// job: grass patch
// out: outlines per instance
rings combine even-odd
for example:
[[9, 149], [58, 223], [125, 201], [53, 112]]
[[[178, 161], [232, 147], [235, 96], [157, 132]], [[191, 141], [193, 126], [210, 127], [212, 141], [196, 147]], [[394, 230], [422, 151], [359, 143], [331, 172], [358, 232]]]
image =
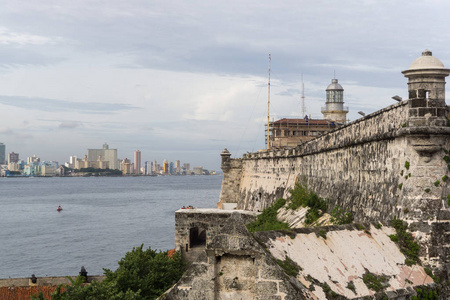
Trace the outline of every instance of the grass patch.
[[410, 266], [415, 263], [419, 263], [419, 243], [415, 242], [413, 237], [411, 233], [407, 232], [408, 227], [407, 223], [395, 218], [391, 221], [391, 225], [396, 229], [396, 235], [390, 235], [391, 240], [395, 242], [399, 245], [401, 252], [406, 256], [405, 263], [406, 265]]
[[354, 284], [353, 281], [349, 281], [346, 287], [346, 288], [350, 290], [355, 294], [356, 294], [356, 289]]
[[409, 170], [410, 166], [410, 162], [409, 161], [405, 161], [405, 165], [404, 165], [407, 170]]
[[382, 291], [387, 285], [389, 278], [389, 277], [382, 275], [378, 275], [368, 272], [366, 272], [363, 276], [363, 281], [369, 289], [378, 292]]
[[445, 174], [442, 178], [442, 181], [445, 182], [450, 178], [446, 175]]
[[327, 210], [328, 206], [327, 202], [318, 196], [317, 194], [310, 190], [305, 186], [299, 183], [297, 183], [294, 188], [289, 191], [290, 195], [289, 200], [290, 201], [287, 207], [289, 209], [295, 210], [302, 206], [303, 207], [310, 207], [305, 216], [305, 224], [311, 224], [318, 220]]
[[340, 206], [336, 206], [330, 213], [331, 217], [331, 222], [333, 222], [333, 224], [339, 225], [348, 224], [352, 223], [354, 218], [351, 212], [349, 212], [341, 207]]
[[434, 181], [434, 184], [436, 187], [439, 186], [440, 182], [438, 179], [435, 183]]
[[326, 239], [327, 232], [325, 230], [321, 229], [320, 231], [319, 229], [319, 236], [320, 236], [324, 239]]
[[427, 187], [424, 191], [427, 193], [429, 193], [431, 190], [428, 188]]
[[277, 220], [277, 213], [279, 209], [285, 205], [286, 199], [280, 198], [271, 206], [263, 210], [261, 214], [256, 218], [258, 219], [248, 224], [247, 223], [247, 227], [250, 232], [265, 231], [276, 230], [289, 229], [289, 225], [287, 223], [281, 222]]
[[303, 269], [299, 266], [293, 261], [288, 257], [286, 257], [286, 258], [284, 261], [280, 260], [276, 260], [279, 266], [284, 270], [287, 275], [296, 277], [299, 274], [297, 273]]
[[398, 187], [401, 191], [403, 184], [404, 183], [400, 183], [398, 186]]
[[426, 286], [424, 286], [416, 288], [416, 291], [417, 295], [412, 296], [411, 300], [425, 300], [423, 299], [430, 300], [438, 300], [439, 298], [439, 292], [431, 288]]

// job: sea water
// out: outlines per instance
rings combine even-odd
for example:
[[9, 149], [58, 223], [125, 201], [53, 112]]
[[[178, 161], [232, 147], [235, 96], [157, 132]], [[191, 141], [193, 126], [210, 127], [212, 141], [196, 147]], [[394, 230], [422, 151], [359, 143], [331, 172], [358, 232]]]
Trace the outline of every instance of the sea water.
[[[195, 207], [214, 208], [219, 198], [222, 176], [160, 176], [154, 177], [140, 176], [138, 177], [102, 177], [0, 178], [0, 278], [30, 277], [32, 273], [38, 276], [55, 276], [76, 275], [84, 265], [89, 275], [102, 275], [104, 268], [115, 270], [118, 262], [127, 252], [142, 244], [147, 248], [167, 250], [174, 248], [174, 212], [183, 206], [191, 205]], [[59, 204], [63, 209], [60, 213], [56, 210]]]

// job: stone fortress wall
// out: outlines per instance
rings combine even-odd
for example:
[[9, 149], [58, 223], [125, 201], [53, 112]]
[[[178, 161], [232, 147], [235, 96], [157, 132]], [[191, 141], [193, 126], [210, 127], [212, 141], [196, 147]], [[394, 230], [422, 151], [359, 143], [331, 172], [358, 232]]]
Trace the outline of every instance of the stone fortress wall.
[[447, 123], [448, 109], [445, 104], [445, 78], [450, 73], [428, 50], [403, 73], [408, 79], [408, 99], [373, 113], [294, 148], [274, 149], [247, 154], [239, 159], [230, 159], [231, 154], [225, 149], [222, 153], [223, 185], [218, 207], [234, 207], [245, 210], [259, 211], [269, 206], [280, 197], [286, 197], [297, 181], [302, 181], [323, 198], [329, 199], [331, 209], [337, 205], [353, 212], [356, 222], [387, 223], [395, 217], [406, 220], [423, 246], [422, 256], [432, 268], [448, 269], [448, 261], [450, 241], [450, 210], [447, 197], [450, 193], [448, 188], [450, 137], [450, 128]]

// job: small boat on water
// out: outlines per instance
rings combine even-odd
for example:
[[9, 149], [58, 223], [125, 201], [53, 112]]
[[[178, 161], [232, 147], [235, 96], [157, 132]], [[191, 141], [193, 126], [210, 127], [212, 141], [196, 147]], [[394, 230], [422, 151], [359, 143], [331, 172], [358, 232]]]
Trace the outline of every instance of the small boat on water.
[[63, 210], [60, 204], [57, 209], [58, 212]]

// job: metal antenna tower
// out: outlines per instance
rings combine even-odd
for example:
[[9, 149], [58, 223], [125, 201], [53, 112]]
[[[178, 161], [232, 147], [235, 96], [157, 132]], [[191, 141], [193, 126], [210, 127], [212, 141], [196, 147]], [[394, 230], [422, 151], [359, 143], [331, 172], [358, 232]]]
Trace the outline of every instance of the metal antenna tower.
[[305, 99], [304, 91], [303, 74], [301, 74], [302, 86], [302, 94], [301, 98], [302, 112], [302, 116], [303, 118], [306, 114]]
[[271, 60], [271, 56], [269, 53], [269, 63], [268, 88], [268, 107], [267, 124], [267, 149], [270, 149], [270, 112], [270, 68]]

